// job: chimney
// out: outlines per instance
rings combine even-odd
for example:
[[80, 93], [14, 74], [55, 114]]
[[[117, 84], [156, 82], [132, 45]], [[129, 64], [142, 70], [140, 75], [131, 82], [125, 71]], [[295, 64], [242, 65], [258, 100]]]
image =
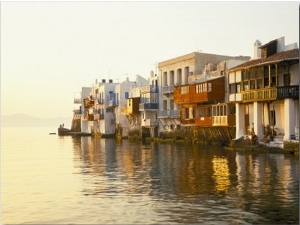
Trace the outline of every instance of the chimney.
[[254, 44], [254, 50], [253, 59], [257, 59], [261, 58], [261, 51], [260, 46], [262, 45], [260, 41], [258, 40], [256, 40]]
[[150, 77], [154, 77], [154, 72], [155, 71], [151, 70], [150, 75]]

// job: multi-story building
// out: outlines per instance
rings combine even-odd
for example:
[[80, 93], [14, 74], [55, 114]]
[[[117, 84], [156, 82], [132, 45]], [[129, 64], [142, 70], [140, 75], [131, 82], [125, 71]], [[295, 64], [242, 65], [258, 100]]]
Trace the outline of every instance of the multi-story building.
[[129, 123], [128, 132], [133, 133], [135, 131], [138, 137], [140, 135], [141, 121], [141, 113], [139, 110], [140, 99], [141, 95], [140, 91], [140, 87], [145, 86], [149, 83], [148, 80], [138, 75], [137, 74], [136, 79], [136, 80], [129, 90], [129, 94], [128, 98], [126, 102], [126, 106], [122, 109], [121, 110], [123, 114], [125, 114]]
[[157, 113], [159, 105], [158, 84], [157, 76], [152, 70], [150, 76], [148, 85], [142, 86], [140, 88], [140, 97], [139, 110], [141, 114], [141, 119], [142, 135], [146, 134], [147, 137], [149, 132], [151, 137], [157, 136], [158, 134], [158, 128]]
[[236, 139], [248, 134], [253, 130], [260, 141], [266, 134], [271, 133], [269, 137], [282, 136], [283, 140], [298, 139], [299, 134], [299, 50], [296, 43], [285, 45], [285, 38], [281, 37], [263, 45], [257, 40], [254, 44], [254, 54], [253, 59], [238, 66], [233, 68], [229, 72], [229, 101], [236, 104]]
[[[158, 118], [160, 122], [160, 132], [167, 132], [181, 128], [181, 126], [196, 126], [194, 125], [208, 126], [212, 126], [212, 104], [218, 102], [224, 102], [225, 96], [226, 84], [225, 86], [226, 77], [224, 76], [229, 64], [233, 66], [248, 60], [251, 58], [249, 57], [240, 56], [238, 57], [212, 54], [195, 52], [159, 63], [158, 62], [159, 74], [159, 79], [160, 92]], [[212, 92], [212, 85], [214, 86]]]
[[130, 88], [136, 84], [136, 82], [130, 81], [127, 77], [126, 81], [116, 85], [115, 90], [114, 92], [110, 92], [109, 95], [109, 107], [113, 109], [113, 115], [115, 115], [115, 121], [116, 128], [118, 131], [120, 135], [120, 137], [124, 138], [128, 137], [128, 135], [130, 123], [126, 116], [126, 113], [122, 113], [122, 109], [127, 106], [127, 99], [129, 98], [129, 94]]
[[[76, 93], [76, 96], [74, 96], [74, 104], [78, 104], [80, 105], [79, 108], [73, 110], [74, 113], [73, 114], [72, 126], [71, 130], [81, 132], [85, 132], [87, 127], [87, 120], [84, 119], [84, 114], [86, 106], [86, 99], [89, 99], [92, 88], [90, 87], [82, 87], [80, 93]], [[77, 125], [77, 126], [75, 125], [76, 123]]]
[[103, 136], [111, 136], [115, 134], [116, 120], [116, 116], [112, 107], [109, 106], [109, 102], [111, 95], [109, 94], [114, 93], [114, 89], [117, 83], [113, 83], [113, 81], [111, 78], [108, 83], [103, 78], [101, 83], [96, 80], [92, 87], [88, 98], [84, 99], [84, 110], [83, 114], [84, 114], [82, 121], [82, 132], [91, 133], [97, 133]]

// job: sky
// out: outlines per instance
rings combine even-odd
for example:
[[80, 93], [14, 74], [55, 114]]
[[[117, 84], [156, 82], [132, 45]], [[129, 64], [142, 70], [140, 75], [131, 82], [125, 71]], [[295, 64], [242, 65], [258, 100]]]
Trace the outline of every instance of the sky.
[[285, 43], [289, 44], [297, 42], [299, 47], [299, 1], [293, 1], [261, 1], [227, 1], [192, 1], [188, 2], [174, 1], [88, 1], [41, 1], [25, 2], [10, 1], [1, 3], [1, 115], [9, 115], [21, 113], [39, 117], [72, 117], [74, 109], [80, 107], [72, 102], [82, 87], [88, 87], [97, 81], [112, 79], [116, 82], [124, 82], [127, 76], [133, 82], [137, 74], [147, 79], [151, 70], [156, 71], [156, 63], [197, 51], [233, 56], [243, 55], [252, 57], [254, 41], [259, 40], [263, 44], [280, 37], [285, 36]]

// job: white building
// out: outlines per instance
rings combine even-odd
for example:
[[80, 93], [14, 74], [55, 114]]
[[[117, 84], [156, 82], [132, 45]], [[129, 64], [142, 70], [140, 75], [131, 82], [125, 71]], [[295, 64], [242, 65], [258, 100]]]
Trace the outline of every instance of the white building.
[[139, 110], [141, 114], [141, 123], [142, 131], [143, 131], [142, 135], [145, 134], [147, 136], [146, 132], [149, 132], [150, 136], [153, 137], [158, 135], [158, 127], [157, 114], [159, 102], [158, 87], [158, 82], [156, 74], [152, 71], [151, 72], [149, 80], [148, 85], [140, 87], [140, 97]]
[[253, 130], [260, 140], [267, 138], [280, 137], [284, 140], [299, 139], [299, 50], [296, 43], [285, 45], [285, 38], [281, 37], [263, 45], [257, 40], [254, 44], [254, 54], [253, 59], [249, 61], [231, 69], [229, 73], [229, 101], [236, 104], [236, 139], [248, 134]]

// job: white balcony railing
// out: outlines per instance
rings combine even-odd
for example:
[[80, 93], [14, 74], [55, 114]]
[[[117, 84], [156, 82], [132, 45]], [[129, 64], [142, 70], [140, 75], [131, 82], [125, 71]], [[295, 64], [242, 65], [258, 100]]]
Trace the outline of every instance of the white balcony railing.
[[142, 126], [147, 126], [145, 127], [152, 126], [158, 126], [158, 121], [155, 119], [143, 119], [141, 125]]

